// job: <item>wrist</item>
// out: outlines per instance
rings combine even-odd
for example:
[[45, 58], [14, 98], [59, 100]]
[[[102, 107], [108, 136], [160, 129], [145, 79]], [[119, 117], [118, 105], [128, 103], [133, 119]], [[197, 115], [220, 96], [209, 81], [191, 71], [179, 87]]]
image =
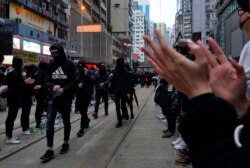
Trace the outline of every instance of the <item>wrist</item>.
[[245, 116], [247, 113], [249, 109], [250, 102], [245, 98], [237, 100], [234, 101], [231, 101], [233, 105], [234, 106], [237, 113], [237, 115], [238, 119], [239, 119]]
[[193, 89], [190, 89], [189, 93], [187, 93], [188, 98], [191, 99], [200, 95], [208, 93], [212, 93], [212, 90], [210, 86], [205, 86], [207, 87], [199, 87], [201, 88], [197, 87], [193, 87]]

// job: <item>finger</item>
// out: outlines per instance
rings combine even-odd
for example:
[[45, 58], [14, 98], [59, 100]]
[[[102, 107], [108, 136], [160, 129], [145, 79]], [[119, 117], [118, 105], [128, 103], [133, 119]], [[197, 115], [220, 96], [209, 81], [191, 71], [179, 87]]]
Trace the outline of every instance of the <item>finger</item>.
[[142, 49], [141, 47], [141, 51], [145, 53], [146, 55], [150, 57], [150, 59], [152, 59], [156, 64], [162, 68], [163, 67], [167, 65], [162, 64], [165, 62], [160, 60], [159, 60], [155, 53], [151, 50], [147, 48], [143, 47]]
[[162, 59], [162, 55], [160, 51], [161, 51], [160, 47], [157, 45], [159, 44], [157, 44], [148, 36], [143, 36], [143, 38], [157, 55], [159, 59]]
[[174, 61], [180, 57], [183, 57], [183, 55], [179, 54], [177, 51], [170, 47], [168, 45], [166, 42], [166, 41], [162, 34], [157, 30], [156, 31], [156, 36], [160, 46], [163, 51], [165, 55], [163, 56], [166, 56], [162, 59], [166, 59], [167, 56], [168, 60], [173, 61]]
[[218, 62], [222, 64], [228, 62], [227, 58], [225, 56], [223, 51], [218, 44], [213, 38], [209, 37], [208, 40], [210, 46], [214, 52], [217, 57], [217, 60], [220, 61]]
[[165, 79], [165, 73], [164, 72], [152, 59], [148, 58], [148, 61], [149, 63], [153, 68], [160, 76], [164, 77], [165, 81], [166, 80], [168, 79]]
[[200, 41], [198, 41], [198, 45], [201, 47], [208, 62], [211, 68], [213, 68], [217, 66], [218, 64], [218, 62], [214, 59], [212, 54], [211, 53], [204, 44], [205, 43], [203, 43]]
[[246, 77], [245, 72], [243, 66], [236, 62], [235, 60], [231, 59], [230, 60], [231, 65], [235, 68], [236, 71], [238, 76], [241, 77], [247, 78]]
[[187, 40], [188, 44], [188, 46], [191, 51], [195, 56], [196, 59], [194, 59], [198, 62], [206, 62], [206, 60], [204, 56], [202, 55], [204, 55], [202, 51], [202, 48], [191, 40]]

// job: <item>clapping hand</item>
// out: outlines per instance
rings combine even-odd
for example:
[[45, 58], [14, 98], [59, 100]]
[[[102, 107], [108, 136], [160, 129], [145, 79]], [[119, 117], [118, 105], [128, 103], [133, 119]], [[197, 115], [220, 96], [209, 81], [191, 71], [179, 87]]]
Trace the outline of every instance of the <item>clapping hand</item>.
[[145, 54], [149, 56], [149, 62], [159, 75], [173, 85], [177, 90], [182, 92], [186, 94], [190, 99], [201, 94], [211, 92], [211, 89], [209, 83], [209, 70], [207, 62], [205, 57], [200, 46], [196, 44], [191, 41], [188, 41], [188, 46], [195, 56], [195, 61], [192, 61], [187, 58], [168, 46], [164, 38], [159, 31], [156, 31], [156, 34], [159, 44], [153, 41], [149, 36], [145, 36], [144, 39], [149, 45], [153, 49], [145, 48], [145, 47], [141, 49]]

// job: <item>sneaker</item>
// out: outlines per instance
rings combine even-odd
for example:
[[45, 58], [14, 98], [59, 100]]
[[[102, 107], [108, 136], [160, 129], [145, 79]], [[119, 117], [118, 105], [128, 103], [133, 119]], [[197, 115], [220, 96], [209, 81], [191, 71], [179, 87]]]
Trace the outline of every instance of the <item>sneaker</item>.
[[174, 134], [175, 133], [169, 131], [163, 135], [162, 138], [169, 138], [173, 136]]
[[156, 117], [161, 120], [166, 119], [166, 117], [162, 114], [159, 116]]
[[26, 130], [25, 132], [24, 130], [22, 134], [25, 135], [30, 135], [31, 134], [29, 130]]
[[61, 151], [60, 149], [60, 154], [64, 154], [68, 153], [69, 149], [69, 144], [67, 143], [66, 145], [65, 142], [62, 146]]
[[191, 164], [191, 160], [189, 156], [186, 156], [175, 160], [175, 164], [177, 165], [184, 166]]
[[116, 125], [116, 128], [118, 128], [122, 127], [122, 123], [120, 122], [119, 121]]
[[95, 113], [92, 113], [92, 115], [94, 118], [95, 119], [99, 118], [98, 117], [98, 113], [97, 112], [93, 112]]
[[178, 150], [178, 153], [177, 153], [180, 157], [184, 157], [188, 155], [189, 155], [189, 153], [188, 149], [182, 149]]
[[182, 149], [186, 149], [187, 147], [186, 143], [182, 140], [181, 142], [176, 145], [174, 145], [174, 149], [178, 149], [176, 150]]
[[78, 137], [82, 137], [84, 134], [84, 129], [80, 129], [78, 133], [77, 134]]
[[162, 130], [163, 133], [165, 134], [170, 131], [167, 129], [166, 130]]
[[6, 144], [19, 144], [22, 142], [20, 141], [14, 137], [11, 138], [9, 139], [8, 137], [5, 141]]
[[173, 145], [174, 146], [178, 144], [182, 141], [183, 141], [181, 137], [178, 138], [174, 141], [170, 143]]
[[41, 159], [43, 163], [47, 162], [53, 159], [54, 159], [54, 151], [52, 150], [47, 150], [44, 155], [43, 155], [39, 158]]

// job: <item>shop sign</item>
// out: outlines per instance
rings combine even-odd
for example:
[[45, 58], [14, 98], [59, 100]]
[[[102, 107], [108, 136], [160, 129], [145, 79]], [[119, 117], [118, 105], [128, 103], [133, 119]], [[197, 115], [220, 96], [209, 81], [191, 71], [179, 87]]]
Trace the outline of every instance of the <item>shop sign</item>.
[[38, 55], [37, 53], [33, 53], [19, 50], [13, 50], [13, 55], [16, 56], [22, 57], [24, 59], [24, 63], [27, 64], [38, 64]]
[[20, 20], [21, 23], [28, 26], [39, 30], [43, 32], [54, 34], [54, 24], [51, 22], [36, 14], [24, 8], [12, 3], [10, 3], [10, 10], [9, 16], [11, 20], [16, 20], [16, 19]]

